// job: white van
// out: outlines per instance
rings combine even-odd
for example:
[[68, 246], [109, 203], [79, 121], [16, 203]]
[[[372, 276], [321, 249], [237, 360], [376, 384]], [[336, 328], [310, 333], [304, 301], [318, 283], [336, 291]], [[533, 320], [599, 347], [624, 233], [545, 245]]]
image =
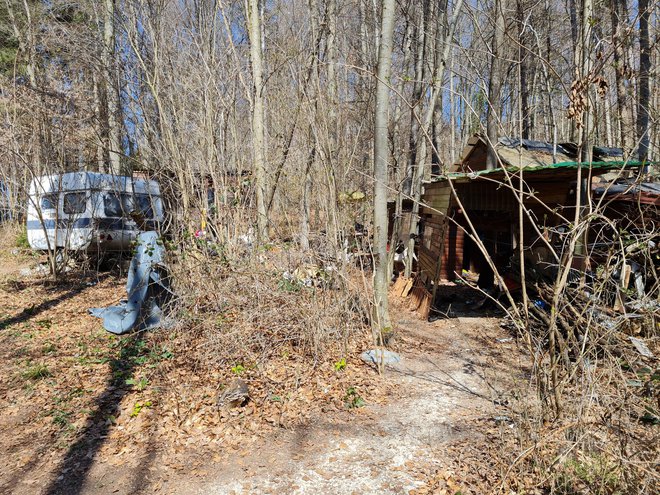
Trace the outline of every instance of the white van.
[[34, 178], [29, 189], [27, 216], [27, 235], [30, 246], [36, 250], [48, 250], [63, 249], [75, 251], [128, 251], [140, 231], [157, 230], [163, 219], [163, 210], [158, 183], [150, 180], [88, 172], [74, 172]]

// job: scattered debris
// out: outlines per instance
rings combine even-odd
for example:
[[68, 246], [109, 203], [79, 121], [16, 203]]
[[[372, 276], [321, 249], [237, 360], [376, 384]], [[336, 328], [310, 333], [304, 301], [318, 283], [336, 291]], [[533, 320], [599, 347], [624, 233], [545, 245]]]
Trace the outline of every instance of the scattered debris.
[[35, 266], [27, 268], [23, 268], [19, 270], [19, 275], [22, 277], [29, 277], [37, 275], [46, 275], [50, 273], [50, 270], [47, 264], [39, 264]]
[[217, 403], [217, 407], [228, 407], [233, 408], [245, 406], [250, 399], [249, 389], [247, 383], [244, 379], [237, 378], [218, 396]]
[[506, 424], [510, 426], [513, 426], [513, 421], [510, 417], [506, 416], [496, 416], [492, 418], [494, 420], [496, 424]]
[[652, 358], [654, 357], [653, 353], [650, 350], [646, 344], [641, 340], [637, 338], [630, 336], [629, 338], [631, 342], [639, 353], [641, 355], [645, 357]]
[[378, 349], [373, 350], [369, 350], [362, 353], [360, 357], [362, 361], [368, 364], [395, 364], [400, 363], [401, 359], [400, 355], [394, 352], [388, 350]]
[[332, 272], [337, 271], [333, 264], [325, 267], [321, 267], [314, 265], [301, 265], [292, 272], [286, 271], [282, 274], [282, 278], [292, 283], [307, 287], [318, 287], [325, 288], [331, 286]]
[[409, 309], [418, 313], [423, 319], [427, 319], [431, 311], [432, 295], [426, 288], [420, 277], [408, 278], [402, 276], [398, 277], [391, 290], [391, 295], [404, 299], [409, 298]]

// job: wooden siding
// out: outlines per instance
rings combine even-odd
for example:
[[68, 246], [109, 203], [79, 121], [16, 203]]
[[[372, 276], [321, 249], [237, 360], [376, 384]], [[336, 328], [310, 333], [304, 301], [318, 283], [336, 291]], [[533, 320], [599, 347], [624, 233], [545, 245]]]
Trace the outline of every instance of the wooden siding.
[[451, 188], [447, 182], [436, 182], [425, 185], [420, 212], [420, 218], [423, 225], [423, 231], [418, 243], [418, 272], [424, 282], [430, 284], [438, 278], [438, 263], [445, 248], [442, 243], [446, 238], [445, 231], [447, 227], [446, 216], [450, 210], [451, 202]]

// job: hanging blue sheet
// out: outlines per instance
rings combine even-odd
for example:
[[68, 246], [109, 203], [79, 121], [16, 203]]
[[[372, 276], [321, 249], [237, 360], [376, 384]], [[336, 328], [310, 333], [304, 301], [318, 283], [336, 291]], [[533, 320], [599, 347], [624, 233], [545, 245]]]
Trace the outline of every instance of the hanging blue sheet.
[[163, 318], [163, 306], [171, 297], [167, 273], [164, 262], [164, 246], [158, 242], [158, 233], [150, 231], [142, 233], [138, 236], [136, 253], [131, 262], [126, 287], [128, 299], [120, 301], [119, 305], [102, 308], [90, 308], [89, 313], [103, 319], [103, 326], [109, 332], [120, 335], [133, 331], [150, 329], [161, 326]]

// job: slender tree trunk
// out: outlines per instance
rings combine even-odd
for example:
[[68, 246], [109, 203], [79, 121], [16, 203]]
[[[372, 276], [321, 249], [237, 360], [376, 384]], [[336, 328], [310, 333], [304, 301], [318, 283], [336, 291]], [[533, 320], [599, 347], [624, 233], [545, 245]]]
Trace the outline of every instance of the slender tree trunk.
[[486, 167], [491, 170], [497, 167], [497, 155], [494, 147], [497, 143], [498, 139], [498, 131], [501, 114], [501, 90], [503, 74], [502, 67], [502, 49], [506, 25], [504, 14], [507, 0], [495, 0], [494, 6], [495, 12], [495, 25], [492, 43], [492, 49], [491, 68], [489, 76], [489, 83], [488, 96], [489, 102], [487, 120], [488, 153]]
[[388, 232], [387, 203], [388, 167], [390, 157], [388, 141], [390, 79], [392, 58], [395, 5], [395, 0], [382, 0], [381, 32], [378, 55], [374, 130], [375, 134], [374, 141], [374, 277], [375, 323], [376, 335], [380, 336], [381, 342], [386, 341], [392, 330], [389, 314], [388, 297], [389, 278], [387, 256], [387, 236]]
[[106, 112], [108, 136], [108, 159], [109, 157], [108, 169], [110, 173], [119, 175], [122, 173], [121, 162], [121, 127], [118, 121], [118, 116], [120, 109], [115, 56], [115, 31], [114, 27], [115, 17], [115, 0], [105, 0], [104, 23], [104, 37], [103, 64], [105, 71], [105, 93], [107, 109]]
[[[415, 169], [417, 161], [417, 144], [419, 137], [419, 115], [418, 111], [423, 94], [424, 64], [424, 51], [426, 44], [425, 40], [427, 31], [427, 26], [429, 25], [428, 10], [429, 0], [423, 0], [423, 6], [418, 15], [416, 23], [415, 48], [415, 61], [414, 80], [411, 101], [410, 129], [409, 140], [408, 162], [406, 174], [406, 184], [403, 191], [407, 194], [413, 194], [412, 190], [414, 179], [416, 173]], [[405, 275], [409, 276], [408, 266]]]
[[310, 203], [312, 191], [312, 183], [311, 172], [316, 161], [316, 151], [317, 145], [314, 132], [313, 133], [314, 119], [318, 116], [319, 108], [319, 101], [318, 97], [319, 89], [319, 76], [318, 59], [320, 39], [319, 35], [320, 23], [318, 16], [318, 5], [316, 0], [308, 0], [308, 6], [310, 14], [311, 34], [311, 38], [314, 44], [314, 48], [312, 54], [309, 82], [306, 86], [308, 88], [308, 97], [312, 97], [314, 102], [313, 113], [310, 117], [310, 125], [309, 136], [310, 148], [308, 157], [304, 172], [302, 187], [300, 228], [300, 247], [305, 251], [309, 249], [310, 218]]
[[[392, 135], [394, 163], [395, 167], [394, 173], [396, 188], [396, 195], [393, 227], [390, 239], [390, 244], [393, 248], [389, 254], [388, 259], [388, 273], [393, 273], [394, 265], [394, 253], [399, 241], [405, 242], [405, 239], [400, 239], [401, 230], [403, 197], [404, 193], [403, 186], [406, 179], [407, 167], [406, 169], [407, 157], [401, 131], [401, 123], [403, 112], [403, 98], [396, 98], [393, 116], [393, 126]], [[411, 51], [414, 21], [406, 17], [406, 28], [403, 43], [403, 55], [401, 65], [404, 73], [408, 73], [411, 63]], [[399, 78], [396, 90], [398, 95], [404, 94], [405, 78]]]
[[[593, 0], [583, 0], [582, 13], [582, 21], [580, 33], [580, 40], [578, 54], [577, 58], [580, 63], [580, 74], [582, 79], [585, 80], [590, 77], [592, 67], [591, 54], [591, 46], [593, 14]], [[591, 84], [585, 88], [586, 106], [583, 113], [583, 126], [580, 140], [578, 141], [579, 147], [582, 151], [582, 161], [589, 163], [592, 161], [593, 151], [593, 131], [595, 118], [593, 114], [595, 110], [593, 103]]]
[[100, 83], [98, 77], [94, 76], [93, 82], [94, 109], [99, 123], [97, 129], [98, 140], [96, 146], [96, 163], [91, 168], [92, 171], [105, 172], [106, 164], [106, 148], [103, 137], [104, 133], [104, 112], [102, 107], [102, 103]]
[[605, 119], [605, 133], [607, 146], [610, 147], [614, 146], [611, 118], [611, 105], [608, 97], [603, 100], [603, 108]]
[[454, 93], [454, 76], [453, 71], [454, 59], [452, 56], [452, 69], [450, 70], [449, 81], [449, 91], [450, 113], [450, 153], [451, 167], [456, 161], [456, 149], [459, 145], [456, 141], [456, 127], [457, 123], [456, 118], [456, 99]]
[[[38, 90], [37, 63], [36, 50], [35, 29], [33, 25], [31, 8], [27, 0], [23, 0], [23, 6], [26, 24], [24, 33], [20, 28], [10, 1], [6, 3], [7, 13], [11, 21], [14, 34], [26, 55], [25, 68], [28, 77], [29, 87], [33, 90], [38, 99], [39, 103], [41, 103], [41, 94]], [[38, 111], [34, 112], [32, 122], [32, 160], [39, 167], [46, 165], [44, 157], [47, 157], [45, 139], [45, 134], [47, 130], [44, 124], [43, 105], [40, 104]]]
[[625, 83], [627, 69], [624, 48], [624, 36], [621, 24], [622, 21], [621, 16], [624, 11], [623, 4], [628, 0], [611, 0], [610, 4], [613, 41], [616, 94], [616, 98], [618, 115], [617, 123], [619, 134], [619, 142], [624, 151], [624, 156], [628, 156], [631, 150], [631, 146], [628, 131], [632, 121], [631, 110], [627, 102], [627, 94]]
[[639, 8], [639, 32], [640, 64], [638, 98], [637, 126], [638, 136], [638, 159], [645, 162], [648, 158], [649, 146], [649, 117], [650, 89], [649, 76], [651, 69], [649, 27], [649, 23], [650, 13], [648, 0], [639, 0], [638, 4]]
[[303, 181], [301, 208], [300, 233], [300, 246], [303, 251], [309, 250], [310, 214], [310, 202], [312, 191], [312, 182], [310, 174], [316, 158], [316, 147], [312, 145], [304, 172]]
[[265, 156], [265, 128], [263, 69], [263, 61], [261, 19], [258, 0], [247, 0], [247, 19], [250, 44], [250, 57], [252, 70], [253, 88], [252, 122], [254, 163], [254, 168], [256, 187], [257, 217], [257, 235], [260, 243], [268, 240], [268, 213], [266, 209], [266, 179]]
[[[525, 12], [522, 0], [518, 0], [517, 5], [517, 19], [519, 27], [518, 40], [519, 45], [518, 49], [519, 61], [519, 79], [521, 106], [522, 132], [521, 139], [529, 139], [532, 126], [530, 120], [530, 112], [529, 107], [530, 93], [528, 73], [529, 69], [527, 59], [527, 52], [525, 43], [526, 39], [525, 32]], [[532, 91], [535, 90], [532, 83]]]
[[414, 171], [412, 185], [413, 207], [409, 232], [408, 251], [408, 259], [406, 265], [406, 276], [410, 276], [416, 237], [418, 232], [420, 203], [425, 161], [427, 153], [427, 142], [433, 117], [436, 112], [436, 105], [441, 97], [442, 83], [447, 62], [451, 48], [451, 43], [462, 4], [462, 0], [458, 0], [454, 6], [454, 13], [447, 27], [447, 3], [444, 4], [442, 14], [437, 13], [437, 24], [434, 50], [435, 56], [433, 78], [430, 101], [423, 119], [416, 152], [417, 161]]

